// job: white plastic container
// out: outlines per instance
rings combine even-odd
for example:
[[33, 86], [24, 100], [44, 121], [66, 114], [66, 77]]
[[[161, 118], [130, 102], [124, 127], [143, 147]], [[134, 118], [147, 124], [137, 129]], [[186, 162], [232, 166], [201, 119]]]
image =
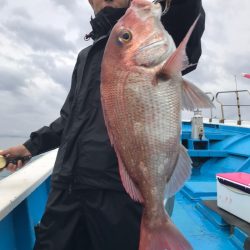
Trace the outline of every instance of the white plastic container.
[[194, 139], [200, 139], [200, 140], [204, 139], [204, 129], [202, 113], [200, 110], [196, 110], [195, 112], [194, 110], [194, 115], [191, 120], [192, 129], [191, 138]]
[[242, 173], [238, 172], [239, 173], [225, 173], [216, 175], [217, 181], [217, 205], [221, 208], [242, 219], [250, 223], [250, 174], [246, 173]]

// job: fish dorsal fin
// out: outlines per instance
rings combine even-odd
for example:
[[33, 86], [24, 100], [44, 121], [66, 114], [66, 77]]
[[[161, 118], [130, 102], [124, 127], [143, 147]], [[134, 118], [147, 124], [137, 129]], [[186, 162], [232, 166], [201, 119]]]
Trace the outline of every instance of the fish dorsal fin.
[[126, 191], [134, 201], [139, 201], [137, 202], [143, 203], [144, 201], [143, 197], [142, 197], [141, 193], [138, 189], [129, 175], [118, 153], [117, 155], [119, 167], [119, 170], [122, 182], [123, 185]]
[[167, 198], [172, 197], [175, 193], [181, 189], [184, 184], [185, 181], [190, 177], [192, 168], [192, 162], [187, 152], [186, 148], [182, 145], [180, 147], [180, 151], [179, 156], [176, 167], [174, 170], [172, 175], [170, 179], [166, 185], [165, 190], [165, 197]]
[[183, 109], [189, 110], [192, 111], [197, 108], [214, 108], [214, 106], [213, 104], [207, 95], [201, 90], [189, 81], [183, 79], [182, 88], [182, 105]]
[[193, 66], [193, 64], [189, 64], [189, 62], [188, 58], [186, 54], [186, 47], [192, 33], [197, 23], [200, 16], [201, 15], [199, 15], [190, 28], [188, 32], [178, 47], [166, 62], [160, 72], [162, 74], [167, 76], [171, 75], [170, 76], [182, 71], [192, 66]]

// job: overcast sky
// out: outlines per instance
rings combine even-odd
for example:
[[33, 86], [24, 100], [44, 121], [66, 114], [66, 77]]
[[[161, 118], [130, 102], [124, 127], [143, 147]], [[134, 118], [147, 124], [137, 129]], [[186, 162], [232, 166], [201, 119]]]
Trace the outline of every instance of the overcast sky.
[[[70, 86], [71, 75], [78, 52], [89, 44], [83, 40], [84, 34], [89, 33], [91, 29], [89, 24], [90, 16], [93, 15], [87, 0], [24, 0], [14, 1], [0, 0], [0, 125], [0, 135], [17, 136], [28, 136], [30, 132], [36, 130], [42, 126], [47, 125], [57, 117], [64, 101]], [[237, 75], [239, 89], [249, 89], [250, 81], [240, 76], [241, 72], [250, 72], [250, 24], [249, 20], [250, 10], [250, 0], [237, 1], [233, 0], [208, 0], [203, 2], [207, 15], [206, 29], [203, 39], [203, 54], [198, 69], [186, 77], [206, 91], [216, 92], [235, 89], [234, 75]], [[250, 97], [243, 95], [244, 102], [250, 104]], [[235, 118], [230, 109], [226, 114], [230, 118]], [[223, 99], [230, 102], [233, 95]], [[242, 118], [246, 118], [245, 113]]]

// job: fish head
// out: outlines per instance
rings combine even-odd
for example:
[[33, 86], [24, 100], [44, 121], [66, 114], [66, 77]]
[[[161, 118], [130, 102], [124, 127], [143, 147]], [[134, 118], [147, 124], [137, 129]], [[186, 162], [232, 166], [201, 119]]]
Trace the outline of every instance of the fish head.
[[166, 31], [161, 23], [161, 18], [162, 10], [160, 4], [155, 4], [147, 0], [133, 0], [130, 6], [123, 17], [117, 22], [112, 31], [106, 47], [105, 56], [107, 58], [115, 64], [118, 62], [125, 67], [130, 67], [139, 66], [148, 68], [159, 67], [165, 62], [175, 49], [175, 45], [171, 36]]

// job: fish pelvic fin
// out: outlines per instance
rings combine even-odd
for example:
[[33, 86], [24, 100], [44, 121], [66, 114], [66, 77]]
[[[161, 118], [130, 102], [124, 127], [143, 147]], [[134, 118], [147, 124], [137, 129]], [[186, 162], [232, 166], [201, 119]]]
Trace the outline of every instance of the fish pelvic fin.
[[201, 90], [189, 81], [183, 79], [182, 86], [182, 108], [187, 110], [192, 111], [197, 108], [214, 108], [214, 105], [207, 95]]
[[180, 151], [176, 166], [171, 177], [166, 185], [165, 190], [164, 196], [167, 198], [172, 197], [175, 193], [181, 189], [184, 184], [185, 181], [190, 177], [192, 170], [192, 161], [187, 152], [186, 148], [182, 145], [180, 145]]
[[138, 189], [137, 187], [129, 175], [118, 153], [117, 155], [119, 167], [119, 170], [122, 182], [123, 185], [126, 191], [130, 196], [133, 200], [138, 202], [143, 203], [144, 201], [143, 197], [141, 193]]
[[163, 66], [159, 73], [160, 75], [164, 75], [168, 77], [174, 75], [178, 74], [177, 73], [182, 71], [194, 65], [195, 64], [190, 64], [188, 58], [186, 54], [186, 47], [192, 33], [199, 19], [200, 15], [199, 15], [194, 22], [190, 28], [188, 32], [178, 47], [174, 52], [169, 58]]
[[166, 216], [163, 220], [160, 226], [151, 227], [146, 224], [144, 215], [143, 214], [141, 225], [141, 233], [140, 237], [139, 250], [192, 250], [193, 248], [171, 221], [167, 215]]

